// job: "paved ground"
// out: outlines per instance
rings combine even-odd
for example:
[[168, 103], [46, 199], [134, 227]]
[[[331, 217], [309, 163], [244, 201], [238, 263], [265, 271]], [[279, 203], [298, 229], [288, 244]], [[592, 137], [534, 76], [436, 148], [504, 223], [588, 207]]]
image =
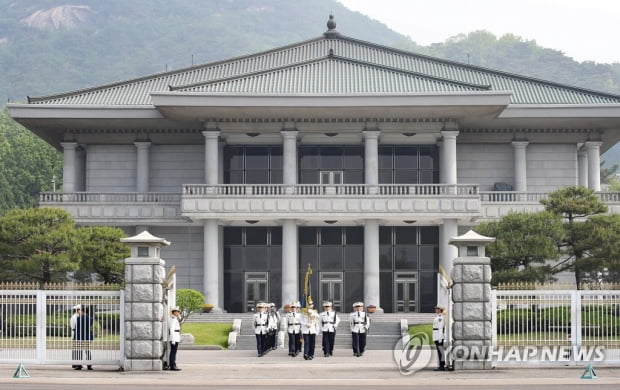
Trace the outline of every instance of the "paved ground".
[[343, 388], [360, 383], [363, 387], [418, 386], [425, 388], [439, 388], [457, 386], [471, 386], [495, 388], [518, 388], [522, 387], [552, 389], [562, 389], [587, 387], [620, 388], [620, 367], [595, 366], [597, 379], [580, 379], [585, 367], [559, 367], [509, 368], [479, 371], [434, 372], [431, 367], [406, 376], [400, 373], [392, 357], [392, 351], [369, 350], [362, 358], [353, 357], [349, 351], [338, 351], [334, 357], [325, 358], [321, 355], [310, 361], [306, 361], [300, 356], [296, 358], [288, 357], [285, 351], [279, 350], [259, 359], [253, 351], [179, 350], [178, 362], [183, 371], [139, 372], [120, 372], [116, 367], [96, 366], [94, 371], [74, 371], [70, 367], [26, 365], [30, 378], [13, 378], [17, 365], [0, 364], [0, 389], [23, 389], [27, 388], [48, 389], [69, 389], [79, 385], [82, 390], [86, 383], [88, 390], [111, 388], [126, 388], [148, 386], [153, 390], [172, 385], [189, 387], [210, 386], [233, 388], [237, 386], [261, 386], [314, 388], [319, 385], [325, 388]]

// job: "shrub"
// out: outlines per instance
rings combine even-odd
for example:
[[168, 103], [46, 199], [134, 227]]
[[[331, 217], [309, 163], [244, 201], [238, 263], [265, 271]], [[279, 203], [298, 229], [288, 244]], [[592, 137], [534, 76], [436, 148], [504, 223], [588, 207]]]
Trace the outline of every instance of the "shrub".
[[200, 311], [205, 300], [203, 294], [196, 290], [190, 289], [179, 289], [176, 293], [176, 303], [179, 308], [185, 315], [189, 315], [191, 312]]

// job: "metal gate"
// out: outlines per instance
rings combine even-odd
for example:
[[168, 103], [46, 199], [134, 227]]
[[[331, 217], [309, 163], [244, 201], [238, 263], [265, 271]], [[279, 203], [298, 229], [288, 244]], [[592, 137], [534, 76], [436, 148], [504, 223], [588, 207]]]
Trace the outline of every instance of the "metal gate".
[[595, 361], [599, 364], [617, 364], [620, 360], [620, 291], [586, 291], [580, 290], [564, 291], [526, 290], [498, 291], [494, 290], [492, 303], [493, 317], [493, 357], [495, 366], [522, 364], [582, 364]]
[[0, 363], [64, 364], [71, 365], [112, 365], [122, 367], [124, 355], [124, 291], [14, 290], [0, 290]]

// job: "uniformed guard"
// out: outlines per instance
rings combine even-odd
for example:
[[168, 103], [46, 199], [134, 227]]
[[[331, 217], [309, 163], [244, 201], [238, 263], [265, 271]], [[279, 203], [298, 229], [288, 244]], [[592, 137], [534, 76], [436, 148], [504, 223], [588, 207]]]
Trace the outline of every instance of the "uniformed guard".
[[281, 318], [276, 307], [275, 303], [269, 303], [269, 309], [268, 313], [269, 317], [268, 324], [268, 335], [267, 350], [275, 350], [277, 347], [277, 336]]
[[289, 339], [289, 351], [288, 355], [294, 357], [298, 355], [301, 351], [301, 315], [299, 312], [300, 304], [298, 300], [297, 302], [293, 302], [290, 306], [290, 312], [287, 313], [285, 318], [286, 322], [286, 327]]
[[350, 315], [350, 327], [352, 334], [352, 339], [353, 355], [357, 357], [362, 356], [365, 350], [366, 342], [366, 335], [370, 325], [370, 318], [364, 310], [363, 311], [364, 306], [363, 302], [355, 302], [353, 305], [353, 310]]
[[173, 307], [171, 310], [171, 316], [168, 325], [169, 333], [168, 337], [170, 345], [170, 350], [168, 362], [168, 369], [174, 371], [180, 371], [181, 369], [177, 367], [176, 362], [177, 353], [179, 344], [181, 340], [180, 313], [180, 309], [177, 307]]
[[267, 307], [266, 303], [259, 302], [256, 306], [258, 311], [254, 315], [253, 321], [254, 331], [256, 337], [258, 357], [263, 357], [266, 353], [266, 348], [268, 329], [268, 315], [265, 311]]
[[444, 312], [444, 307], [438, 304], [435, 308], [436, 317], [433, 319], [432, 338], [436, 346], [438, 357], [438, 367], [433, 370], [435, 371], [445, 371], [445, 357], [444, 350], [445, 328], [443, 312]]
[[302, 315], [301, 326], [304, 343], [304, 360], [312, 360], [314, 357], [316, 336], [320, 331], [320, 317], [318, 313], [314, 308], [312, 301], [309, 301], [307, 307], [307, 312]]
[[323, 352], [325, 357], [333, 356], [333, 351], [335, 339], [336, 330], [340, 322], [340, 318], [336, 312], [332, 308], [332, 302], [327, 301], [323, 303], [324, 310], [320, 314], [321, 325], [322, 335], [322, 346]]

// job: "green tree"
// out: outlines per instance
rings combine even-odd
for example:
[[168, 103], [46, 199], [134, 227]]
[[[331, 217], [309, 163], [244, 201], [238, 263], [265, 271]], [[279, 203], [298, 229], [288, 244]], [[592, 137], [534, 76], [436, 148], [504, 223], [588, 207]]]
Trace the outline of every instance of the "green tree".
[[176, 303], [181, 311], [183, 319], [187, 318], [191, 313], [196, 311], [200, 311], [205, 301], [204, 295], [198, 291], [193, 289], [178, 289], [176, 292]]
[[552, 279], [553, 273], [548, 261], [559, 258], [558, 244], [564, 236], [562, 219], [558, 216], [548, 212], [541, 212], [537, 213], [511, 213], [496, 221], [484, 223], [476, 227], [475, 231], [485, 236], [495, 237], [496, 241], [488, 245], [486, 253], [491, 258], [493, 275], [492, 282], [495, 286], [499, 283], [519, 281], [528, 282], [544, 282]]
[[591, 273], [590, 280], [594, 282], [607, 282], [616, 283], [620, 282], [620, 215], [616, 214], [610, 214], [608, 215], [599, 215], [593, 216], [584, 222], [582, 246], [587, 249], [588, 261], [582, 265], [582, 271]]
[[95, 227], [84, 227], [77, 229], [76, 233], [79, 244], [79, 249], [75, 251], [73, 255], [80, 264], [80, 273], [96, 273], [101, 281], [105, 283], [122, 283], [124, 279], [124, 266], [123, 259], [129, 257], [130, 251], [129, 247], [119, 240], [126, 236], [123, 230], [117, 228], [105, 226], [97, 226]]
[[52, 191], [52, 179], [55, 177], [57, 182], [62, 182], [62, 156], [57, 150], [15, 122], [8, 114], [7, 110], [5, 109], [0, 112], [0, 169], [2, 173], [0, 177], [0, 216], [13, 208], [23, 208], [36, 207], [38, 200], [38, 194], [43, 191]]
[[607, 207], [596, 195], [593, 190], [582, 187], [566, 187], [550, 193], [547, 199], [540, 200], [547, 210], [561, 217], [566, 221], [564, 237], [559, 245], [566, 257], [553, 267], [555, 272], [571, 269], [575, 272], [575, 278], [578, 287], [585, 280], [585, 274], [600, 266], [598, 261], [589, 254], [596, 244], [589, 235], [593, 231], [584, 222], [589, 217], [607, 212]]
[[18, 209], [10, 211], [0, 219], [0, 261], [2, 261], [3, 279], [14, 281], [36, 281], [41, 285], [52, 282], [62, 282], [67, 280], [68, 272], [76, 270], [80, 264], [71, 260], [71, 252], [76, 246], [74, 223], [73, 219], [66, 211], [55, 208], [35, 208], [33, 209]]

